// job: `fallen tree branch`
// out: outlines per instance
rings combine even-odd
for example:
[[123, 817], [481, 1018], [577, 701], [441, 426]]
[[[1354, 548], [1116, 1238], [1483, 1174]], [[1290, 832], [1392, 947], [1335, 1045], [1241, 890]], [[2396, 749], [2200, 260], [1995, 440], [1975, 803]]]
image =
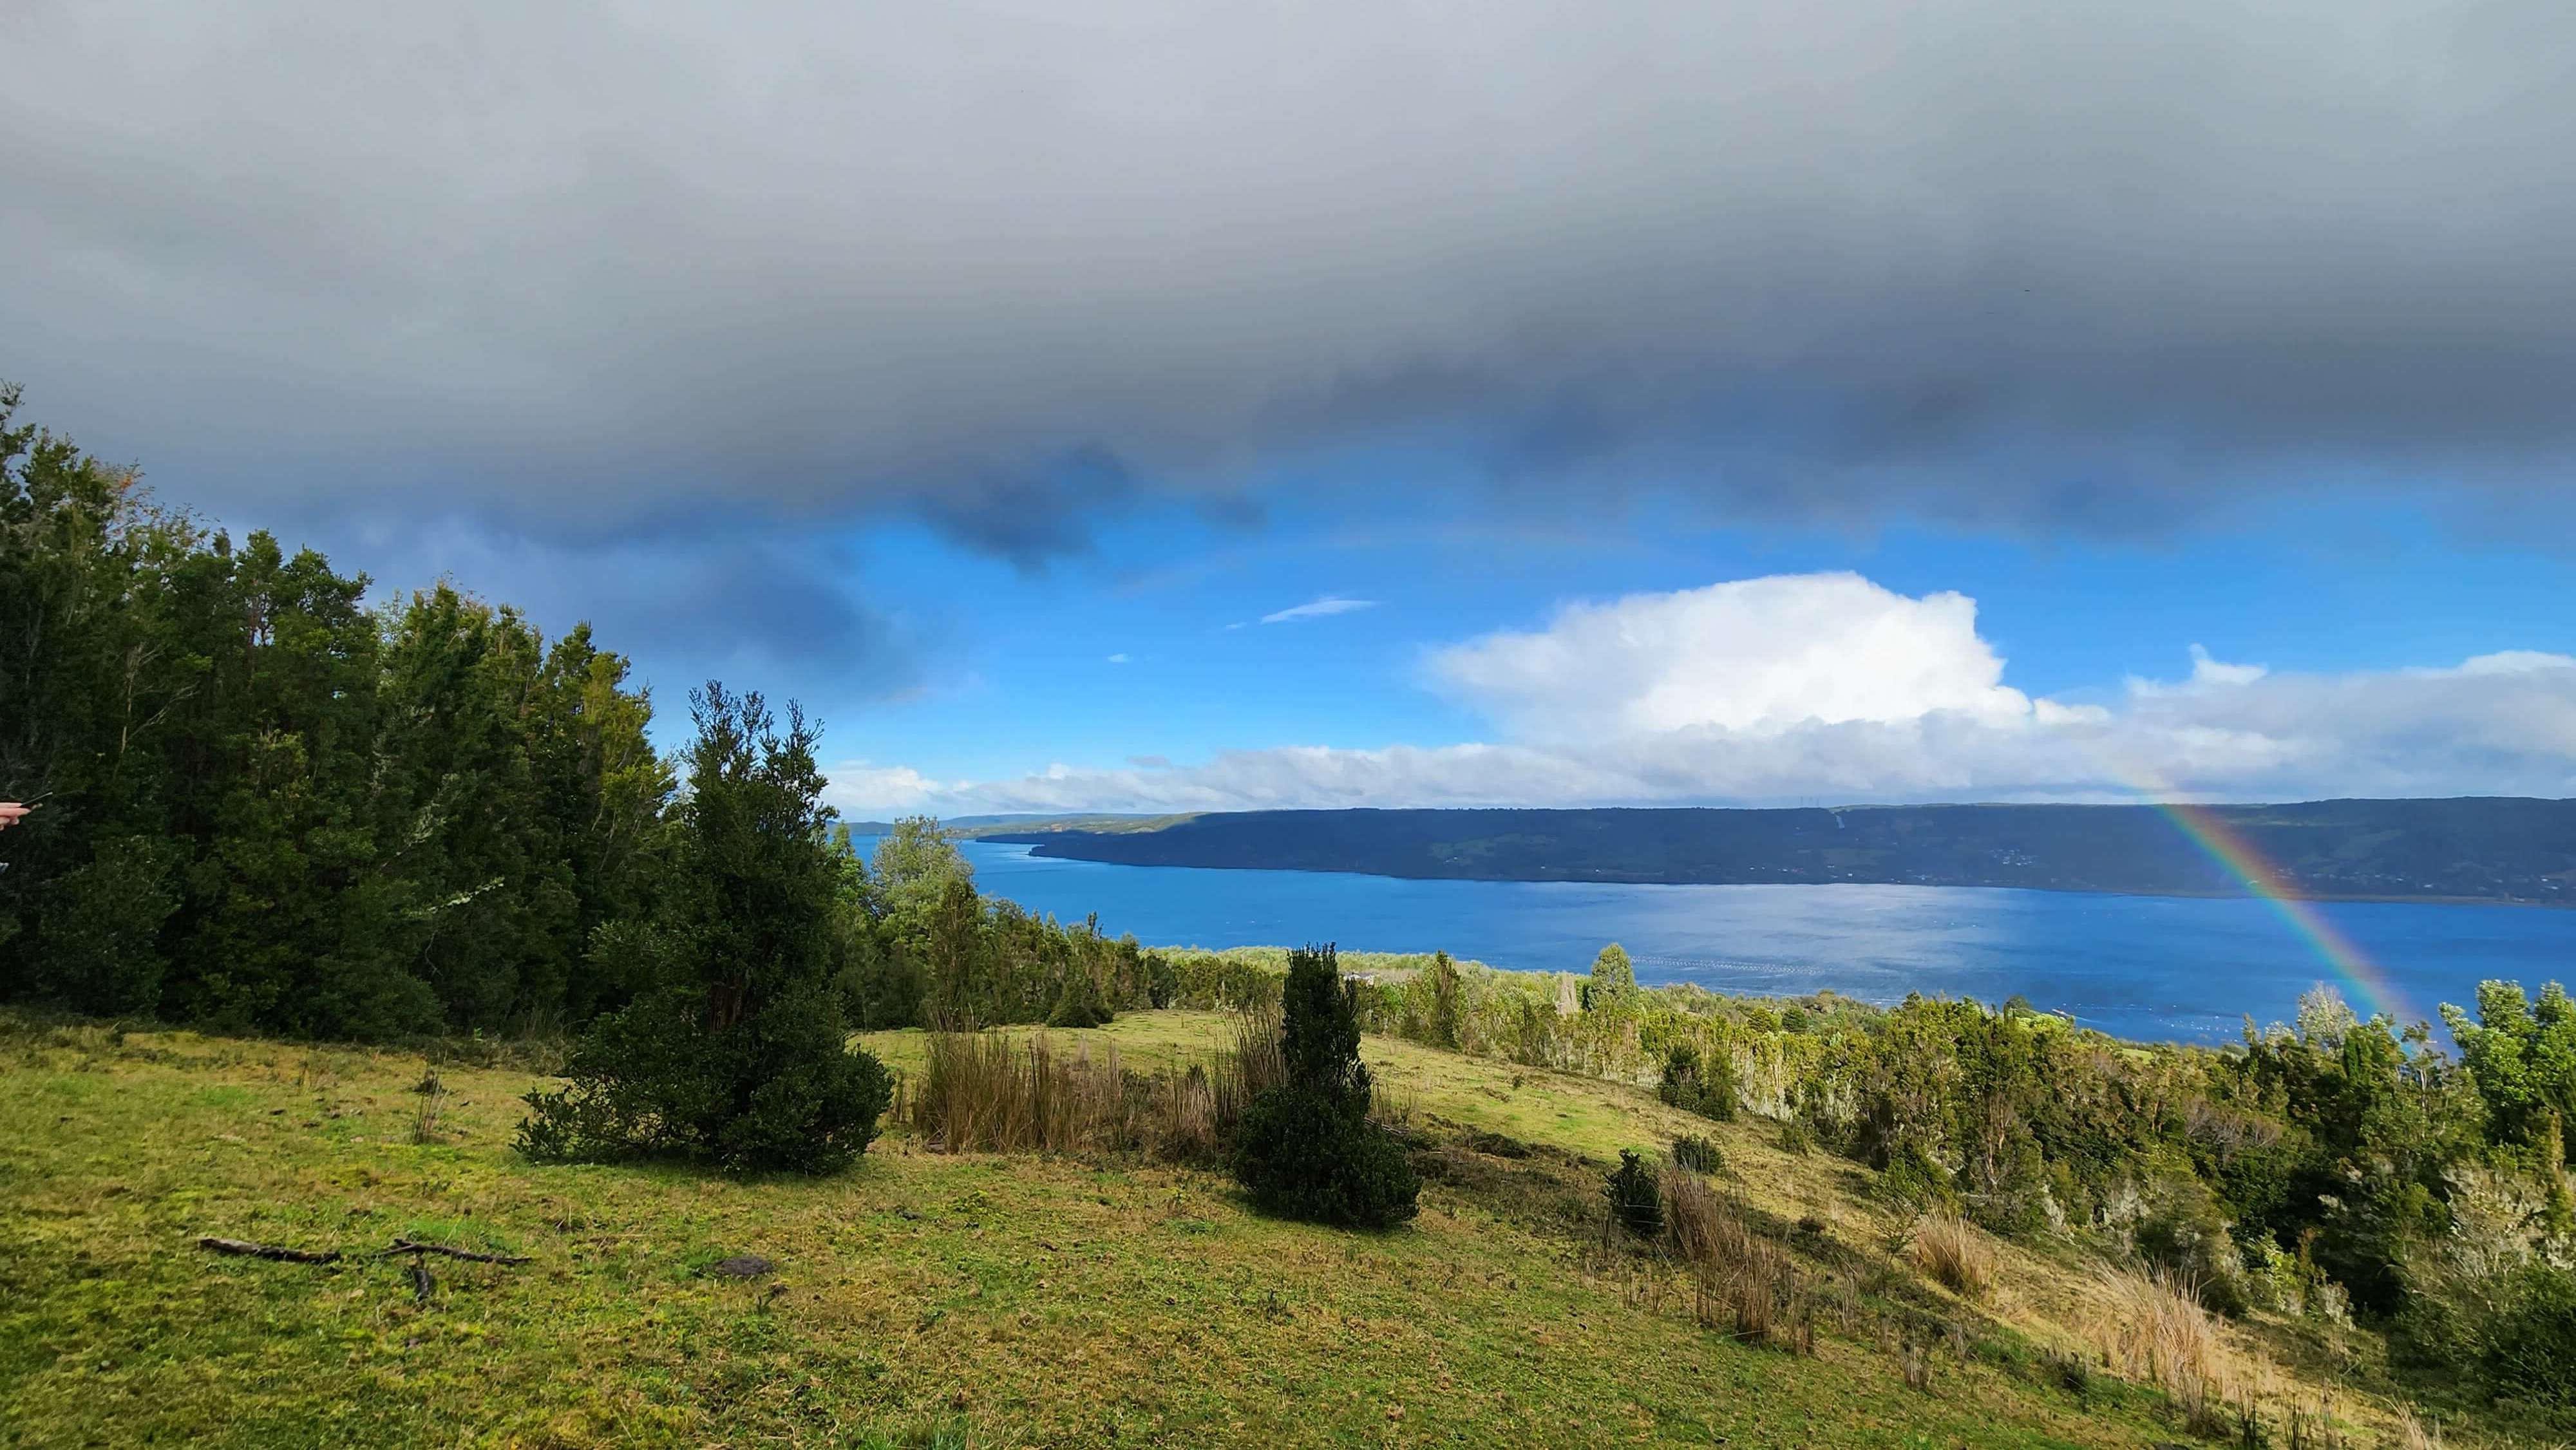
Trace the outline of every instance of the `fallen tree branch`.
[[343, 1256], [337, 1251], [311, 1251], [205, 1235], [197, 1241], [199, 1248], [221, 1254], [252, 1257], [275, 1261], [321, 1264], [335, 1263]]
[[398, 1238], [382, 1256], [405, 1254], [423, 1255], [434, 1254], [471, 1262], [513, 1265], [531, 1262], [527, 1256], [492, 1254]]

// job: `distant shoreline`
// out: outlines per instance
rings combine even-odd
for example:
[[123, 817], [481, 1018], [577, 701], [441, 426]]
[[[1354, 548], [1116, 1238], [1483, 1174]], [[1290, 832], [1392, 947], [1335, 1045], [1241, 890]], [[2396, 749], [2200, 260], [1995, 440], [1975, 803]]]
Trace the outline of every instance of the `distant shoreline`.
[[1940, 890], [2041, 891], [2069, 895], [2092, 894], [2152, 899], [2269, 901], [2280, 900], [2328, 904], [2404, 904], [2562, 910], [2576, 908], [2576, 901], [2551, 901], [2527, 898], [2414, 894], [2329, 894], [2285, 893], [2275, 898], [2252, 892], [2161, 890], [2099, 886], [1979, 882], [1936, 882], [1872, 879], [1830, 880], [1708, 880], [1616, 875], [1584, 876], [1476, 875], [1426, 872], [1408, 873], [1365, 869], [1167, 861], [1126, 861], [1056, 849], [1063, 833], [978, 835], [968, 839], [978, 844], [1027, 846], [1031, 857], [1146, 869], [1181, 869], [1284, 872], [1311, 875], [1350, 875], [1392, 880], [1525, 884], [1830, 888], [1849, 886], [1900, 886]]
[[1345, 809], [1232, 812], [1177, 818], [996, 823], [973, 832], [983, 839], [1028, 845], [1037, 856], [1107, 863], [1369, 875], [1399, 880], [1462, 880], [1599, 885], [1882, 885], [2015, 889], [2164, 898], [2576, 907], [2576, 800], [2450, 798], [2195, 806], [2186, 825], [2164, 808], [2142, 805], [1969, 805], [1776, 808]]

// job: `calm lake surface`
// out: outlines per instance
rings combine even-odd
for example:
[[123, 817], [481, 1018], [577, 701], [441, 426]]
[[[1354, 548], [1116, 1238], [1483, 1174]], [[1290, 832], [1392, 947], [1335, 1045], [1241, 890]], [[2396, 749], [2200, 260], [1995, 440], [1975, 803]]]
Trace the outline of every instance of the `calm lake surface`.
[[[2159, 1040], [2233, 1039], [2247, 1013], [2263, 1023], [2290, 1017], [2300, 991], [2332, 979], [2366, 1016], [2374, 1005], [2264, 902], [1882, 885], [1662, 886], [1404, 880], [1352, 874], [1125, 866], [1032, 857], [1027, 846], [964, 842], [982, 889], [1068, 920], [1097, 912], [1103, 930], [1157, 945], [1220, 947], [1333, 940], [1347, 950], [1446, 951], [1502, 968], [1584, 971], [1603, 943], [1624, 943], [1645, 982], [1695, 982], [1720, 993], [1790, 994], [1825, 989], [1886, 1003], [1913, 991], [2000, 1001], [2013, 994], [2121, 1036]], [[2536, 993], [2543, 981], [2576, 978], [2576, 911], [2490, 906], [2354, 903], [2317, 906], [2395, 986], [2401, 1018], [2432, 1017], [2438, 1002], [2469, 1003], [2481, 978], [2517, 980]]]

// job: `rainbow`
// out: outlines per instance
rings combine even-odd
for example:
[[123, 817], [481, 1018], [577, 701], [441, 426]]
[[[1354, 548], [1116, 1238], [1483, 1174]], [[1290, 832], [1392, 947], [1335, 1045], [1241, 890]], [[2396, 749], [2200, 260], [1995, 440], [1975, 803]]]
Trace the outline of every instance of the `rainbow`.
[[2384, 1015], [2400, 1028], [2416, 1019], [2390, 975], [2292, 886], [2280, 870], [2214, 812], [2206, 807], [2174, 800], [2167, 790], [2146, 793], [2147, 803], [2173, 823], [2186, 838], [2234, 876], [2309, 945], [2350, 992], [2363, 1015]]

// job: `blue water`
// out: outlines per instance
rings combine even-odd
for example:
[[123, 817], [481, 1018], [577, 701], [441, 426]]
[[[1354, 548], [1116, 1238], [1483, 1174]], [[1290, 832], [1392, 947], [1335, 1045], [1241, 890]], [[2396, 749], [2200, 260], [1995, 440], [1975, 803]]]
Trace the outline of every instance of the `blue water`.
[[[2149, 1040], [2232, 1040], [2248, 1013], [2262, 1024], [2291, 1017], [2299, 994], [2332, 972], [2263, 902], [1885, 885], [1660, 886], [1405, 880], [1368, 875], [1128, 866], [1032, 857], [1027, 846], [966, 842], [981, 888], [1070, 921], [1097, 912], [1103, 930], [1156, 945], [1221, 947], [1333, 940], [1347, 950], [1446, 951], [1502, 968], [1584, 971], [1603, 943], [1622, 942], [1647, 983], [1695, 982], [1720, 993], [1797, 994], [1824, 988], [1869, 1001], [1894, 1002], [1912, 990], [1998, 1002], [2014, 994], [2118, 1035]], [[2469, 1003], [2481, 978], [2519, 980], [2536, 993], [2543, 981], [2576, 979], [2576, 911], [2494, 906], [2330, 902], [2319, 906], [2397, 985], [2401, 1019], [2433, 1018], [2437, 1002]], [[2366, 1016], [2376, 1006], [2348, 981], [2339, 986]]]

